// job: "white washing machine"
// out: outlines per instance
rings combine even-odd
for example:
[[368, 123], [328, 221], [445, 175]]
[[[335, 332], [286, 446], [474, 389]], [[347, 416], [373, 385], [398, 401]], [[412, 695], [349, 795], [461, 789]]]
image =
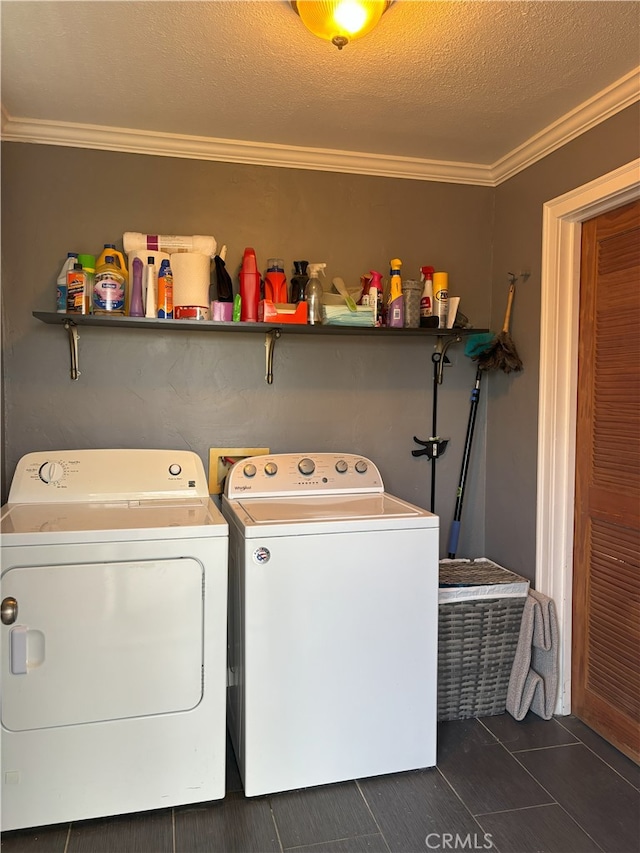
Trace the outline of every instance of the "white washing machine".
[[229, 623], [228, 724], [247, 797], [256, 795], [433, 766], [436, 760], [437, 624], [439, 520], [435, 515], [385, 493], [379, 470], [370, 460], [350, 454], [321, 453], [256, 456], [237, 463], [228, 475], [221, 508], [229, 523]]
[[228, 526], [209, 497], [203, 465], [196, 453], [181, 451], [143, 450], [78, 450], [27, 454], [17, 465], [7, 504], [2, 508], [2, 830], [9, 830], [217, 799], [225, 794], [226, 623]]

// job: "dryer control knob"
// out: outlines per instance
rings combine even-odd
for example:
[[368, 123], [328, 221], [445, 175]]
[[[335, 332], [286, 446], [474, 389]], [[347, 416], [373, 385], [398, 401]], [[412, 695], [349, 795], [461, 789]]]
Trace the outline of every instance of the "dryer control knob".
[[361, 459], [356, 462], [355, 467], [356, 472], [363, 474], [368, 470], [368, 466], [366, 461]]
[[182, 470], [180, 465], [176, 463], [169, 465], [169, 473], [173, 476], [178, 476], [181, 472]]
[[46, 462], [40, 467], [39, 472], [40, 479], [45, 483], [56, 483], [60, 481], [64, 474], [64, 470], [60, 463], [54, 462]]
[[267, 462], [264, 469], [267, 476], [273, 476], [277, 473], [278, 469], [276, 462]]
[[310, 475], [314, 473], [315, 469], [315, 464], [312, 459], [308, 458], [302, 458], [298, 464], [298, 468], [300, 472], [305, 475]]
[[348, 469], [348, 465], [346, 461], [342, 459], [337, 461], [335, 467], [335, 468], [338, 473], [346, 473]]
[[255, 476], [257, 471], [256, 467], [253, 463], [249, 463], [244, 465], [243, 472], [246, 477], [251, 478]]

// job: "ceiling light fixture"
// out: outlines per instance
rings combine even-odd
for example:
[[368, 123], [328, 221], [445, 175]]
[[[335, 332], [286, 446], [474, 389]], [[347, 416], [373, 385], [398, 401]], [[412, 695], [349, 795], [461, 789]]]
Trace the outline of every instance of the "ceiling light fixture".
[[316, 36], [331, 42], [341, 50], [348, 43], [367, 34], [376, 26], [382, 15], [394, 0], [318, 0], [292, 0], [291, 5], [307, 28]]

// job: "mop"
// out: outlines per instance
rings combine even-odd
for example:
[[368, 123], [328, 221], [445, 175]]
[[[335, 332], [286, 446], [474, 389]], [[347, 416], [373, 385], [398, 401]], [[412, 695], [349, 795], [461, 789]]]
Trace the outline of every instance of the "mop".
[[471, 404], [459, 483], [456, 496], [454, 515], [451, 525], [448, 546], [448, 559], [455, 558], [458, 544], [464, 495], [480, 391], [481, 379], [484, 371], [500, 369], [507, 373], [522, 370], [522, 363], [509, 333], [510, 318], [515, 290], [515, 281], [519, 278], [510, 272], [510, 286], [506, 312], [502, 330], [496, 337], [490, 333], [478, 334], [469, 338], [465, 347], [465, 354], [478, 364], [474, 387], [471, 394]]
[[456, 554], [461, 523], [463, 501], [474, 430], [480, 391], [480, 387], [483, 370], [479, 366], [476, 371], [475, 384], [471, 394], [471, 404], [464, 449], [459, 483], [457, 491], [454, 517], [451, 524], [448, 545], [448, 557], [451, 559], [455, 558]]

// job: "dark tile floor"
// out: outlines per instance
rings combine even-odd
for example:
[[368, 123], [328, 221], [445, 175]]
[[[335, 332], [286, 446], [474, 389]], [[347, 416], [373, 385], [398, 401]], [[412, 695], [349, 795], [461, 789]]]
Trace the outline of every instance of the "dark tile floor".
[[636, 853], [640, 848], [640, 769], [574, 717], [559, 717], [547, 722], [530, 713], [521, 723], [507, 715], [443, 723], [439, 725], [438, 768], [373, 778], [245, 800], [233, 754], [229, 747], [226, 798], [218, 802], [3, 834], [2, 853], [271, 853], [427, 853], [431, 850], [492, 850], [501, 853]]

